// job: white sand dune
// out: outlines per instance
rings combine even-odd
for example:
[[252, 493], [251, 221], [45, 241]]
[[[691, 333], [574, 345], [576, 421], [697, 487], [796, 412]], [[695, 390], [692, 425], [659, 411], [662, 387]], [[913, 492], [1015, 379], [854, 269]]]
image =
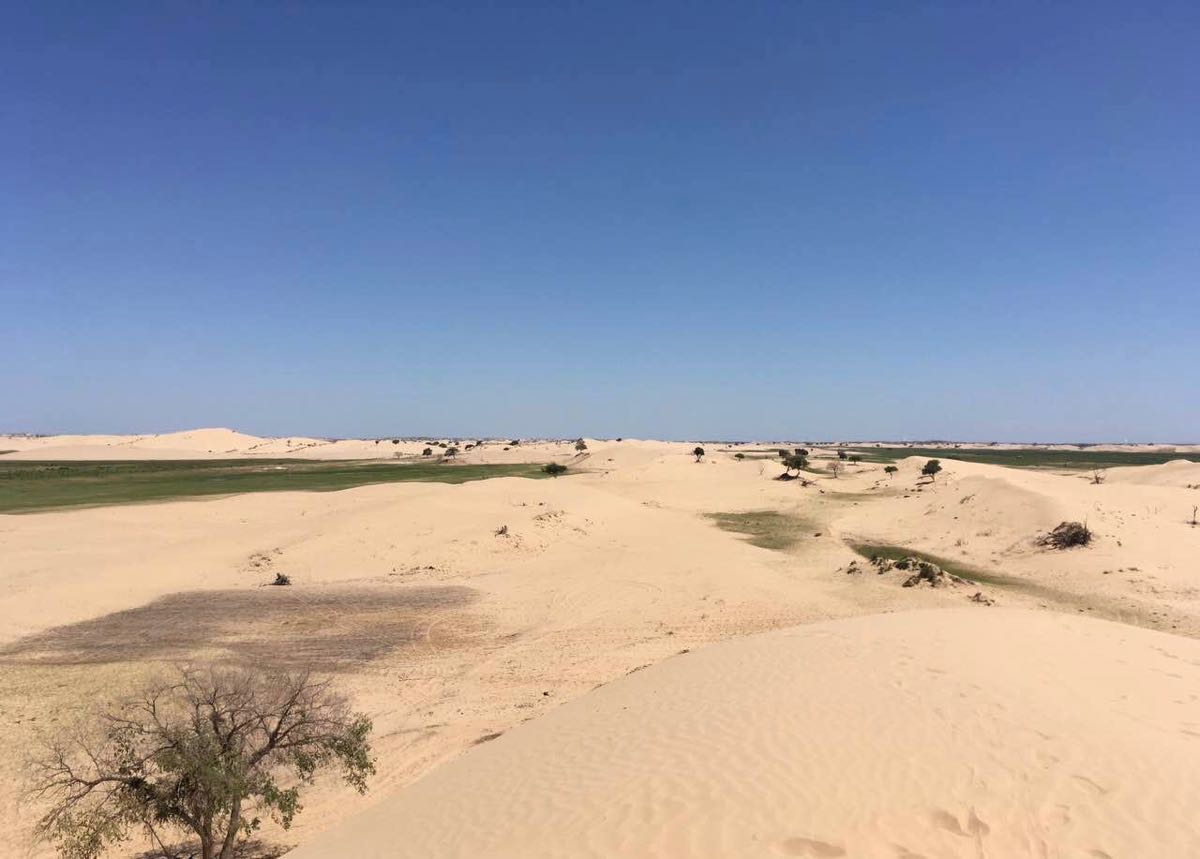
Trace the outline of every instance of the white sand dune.
[[1192, 856], [1200, 854], [1200, 697], [1200, 642], [1105, 622], [1023, 611], [959, 611], [896, 614], [822, 623], [719, 645], [673, 659], [613, 683], [463, 755], [409, 788], [292, 853], [298, 859], [399, 859], [403, 857], [839, 857]]

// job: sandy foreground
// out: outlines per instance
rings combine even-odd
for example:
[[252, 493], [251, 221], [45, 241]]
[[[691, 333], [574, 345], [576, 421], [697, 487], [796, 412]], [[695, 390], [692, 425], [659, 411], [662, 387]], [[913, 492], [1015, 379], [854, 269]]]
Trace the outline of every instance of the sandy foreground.
[[[25, 753], [37, 740], [173, 662], [220, 657], [329, 671], [375, 722], [379, 775], [362, 799], [330, 779], [314, 787], [292, 831], [264, 833], [273, 845], [302, 845], [295, 856], [1200, 856], [1200, 836], [1190, 824], [1200, 806], [1200, 530], [1186, 523], [1200, 497], [1200, 463], [1109, 469], [1107, 480], [954, 461], [948, 450], [936, 484], [917, 486], [921, 459], [903, 459], [893, 479], [869, 463], [807, 486], [777, 480], [779, 464], [712, 447], [698, 464], [685, 443], [589, 441], [585, 458], [564, 444], [489, 445], [461, 454], [463, 462], [574, 461], [572, 475], [554, 480], [497, 479], [459, 485], [399, 483], [327, 493], [260, 493], [219, 499], [0, 516], [0, 856], [50, 856], [26, 840], [37, 810], [18, 802]], [[221, 429], [163, 436], [0, 438], [6, 459], [294, 456], [348, 459], [418, 453], [424, 443], [257, 438]], [[855, 542], [904, 545], [989, 574], [975, 586], [903, 588], [901, 572], [878, 574], [849, 548]], [[709, 513], [775, 511], [798, 543], [763, 549], [715, 525]], [[1093, 547], [1062, 552], [1036, 547], [1032, 539], [1064, 520], [1085, 518], [1098, 535]], [[264, 588], [277, 570], [292, 576], [292, 588]]]

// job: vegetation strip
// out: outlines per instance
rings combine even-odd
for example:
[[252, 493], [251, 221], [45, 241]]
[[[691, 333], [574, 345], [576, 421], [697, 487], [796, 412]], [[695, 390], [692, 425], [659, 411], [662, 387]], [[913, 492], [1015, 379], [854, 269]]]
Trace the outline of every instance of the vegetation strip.
[[0, 513], [22, 513], [56, 509], [102, 506], [271, 491], [336, 491], [365, 485], [406, 481], [456, 483], [506, 476], [544, 478], [538, 464], [459, 465], [439, 462], [323, 461], [286, 459], [260, 460], [229, 460], [88, 461], [70, 462], [28, 461], [0, 461]]
[[848, 447], [844, 450], [853, 451], [867, 462], [891, 463], [907, 457], [943, 458], [1014, 467], [1080, 470], [1100, 469], [1112, 467], [1161, 464], [1178, 459], [1200, 462], [1200, 454], [1171, 452], [1068, 450], [962, 448], [854, 447]]

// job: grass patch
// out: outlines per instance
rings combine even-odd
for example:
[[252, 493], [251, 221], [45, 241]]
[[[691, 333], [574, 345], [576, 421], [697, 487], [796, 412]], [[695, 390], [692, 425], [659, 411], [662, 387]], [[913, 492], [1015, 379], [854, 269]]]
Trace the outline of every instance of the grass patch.
[[408, 481], [454, 483], [509, 476], [544, 478], [538, 464], [458, 465], [442, 463], [411, 463], [277, 459], [273, 460], [100, 461], [59, 462], [39, 461], [0, 461], [0, 513], [20, 513], [54, 509], [101, 506], [272, 491], [335, 491], [364, 485]]
[[1179, 458], [1200, 463], [1200, 454], [1171, 453], [1140, 451], [1113, 451], [1024, 449], [932, 448], [866, 447], [845, 449], [863, 457], [863, 462], [892, 463], [906, 457], [941, 458], [1014, 467], [1073, 470], [1086, 470], [1125, 466], [1162, 464]]
[[748, 543], [763, 548], [784, 551], [799, 543], [804, 535], [813, 533], [814, 529], [811, 523], [801, 517], [786, 514], [771, 510], [707, 514], [721, 529], [747, 536]]

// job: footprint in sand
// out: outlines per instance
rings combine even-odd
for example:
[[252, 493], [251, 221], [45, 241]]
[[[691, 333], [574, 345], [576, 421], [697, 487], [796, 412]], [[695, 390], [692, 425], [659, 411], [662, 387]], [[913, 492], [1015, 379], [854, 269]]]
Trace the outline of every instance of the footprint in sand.
[[801, 837], [793, 837], [780, 842], [779, 847], [784, 854], [789, 856], [810, 857], [814, 859], [834, 859], [846, 856], [846, 852], [842, 847], [823, 841]]

